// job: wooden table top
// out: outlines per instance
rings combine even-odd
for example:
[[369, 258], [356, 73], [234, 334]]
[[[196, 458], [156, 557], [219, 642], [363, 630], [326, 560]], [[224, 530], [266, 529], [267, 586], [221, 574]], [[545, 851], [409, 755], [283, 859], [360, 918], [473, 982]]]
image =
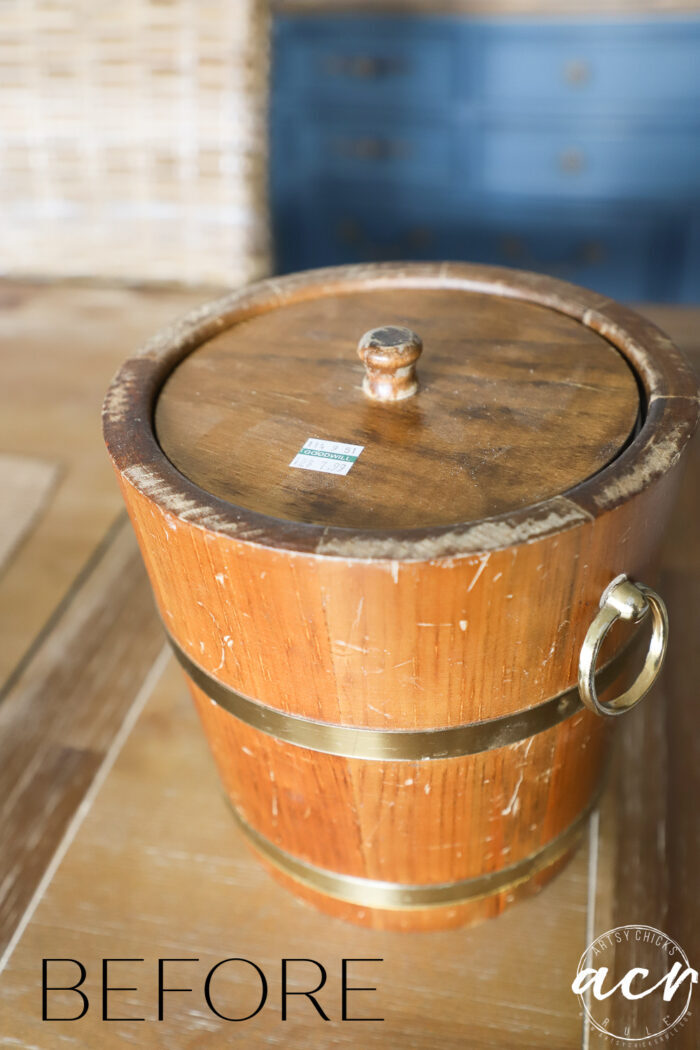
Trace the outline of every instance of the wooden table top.
[[[606, 794], [574, 861], [539, 895], [479, 928], [410, 936], [362, 930], [322, 916], [278, 887], [251, 857], [230, 817], [184, 685], [166, 650], [141, 563], [99, 435], [99, 405], [110, 376], [120, 362], [146, 335], [211, 293], [0, 284], [0, 331], [4, 345], [0, 408], [0, 483], [6, 496], [0, 566], [0, 1047], [218, 1047], [238, 1037], [246, 1046], [464, 1048], [594, 1048], [612, 1045], [585, 1023], [570, 984], [584, 946], [603, 931], [631, 922], [655, 926], [679, 940], [696, 968], [700, 957], [700, 911], [698, 904], [700, 761], [696, 694], [700, 655], [695, 639], [700, 603], [700, 444], [697, 439], [665, 552], [660, 588], [668, 603], [673, 629], [663, 682], [650, 700], [622, 721]], [[236, 1026], [208, 1010], [202, 988], [212, 965], [231, 956], [256, 962], [269, 982], [268, 1002], [254, 1018]], [[81, 1021], [42, 1021], [42, 958], [82, 960], [90, 1009]], [[289, 997], [287, 1021], [280, 1019], [281, 959], [317, 960], [329, 974], [318, 999], [331, 1020], [324, 1021], [304, 996]], [[259, 1002], [260, 978], [248, 963], [223, 968], [211, 988], [222, 1012], [249, 1013]], [[700, 308], [644, 307], [690, 353], [700, 373]], [[351, 964], [349, 984], [377, 989], [349, 995], [349, 1015], [385, 1018], [358, 1024], [341, 1020], [341, 959], [383, 960]], [[110, 984], [133, 989], [109, 993], [111, 1016], [146, 1017], [145, 1021], [102, 1021], [100, 966], [104, 958], [139, 960], [112, 964]], [[168, 963], [167, 984], [192, 991], [165, 994], [164, 1021], [157, 1021], [157, 960], [167, 957], [193, 961]], [[289, 963], [289, 989], [308, 989], [320, 980], [314, 962]], [[699, 1028], [692, 1010], [685, 1027], [665, 1046], [696, 1047]], [[52, 993], [49, 1010], [76, 1010], [76, 993]], [[55, 964], [56, 983], [76, 971], [70, 964]]]

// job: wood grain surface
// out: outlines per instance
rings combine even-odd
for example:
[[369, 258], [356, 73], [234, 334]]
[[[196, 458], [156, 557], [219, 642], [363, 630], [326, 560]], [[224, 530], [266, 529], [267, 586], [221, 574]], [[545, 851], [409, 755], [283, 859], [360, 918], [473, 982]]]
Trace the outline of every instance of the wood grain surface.
[[[63, 863], [0, 982], [0, 999], [9, 1009], [8, 1023], [0, 1035], [0, 1048], [21, 1044], [46, 1050], [64, 1036], [66, 1046], [111, 1048], [124, 1046], [214, 1047], [235, 1037], [248, 1046], [375, 1048], [400, 1045], [415, 1048], [492, 1048], [507, 1033], [508, 1045], [517, 1048], [578, 1046], [581, 1024], [569, 985], [585, 933], [587, 867], [585, 849], [544, 894], [473, 930], [413, 935], [364, 930], [322, 915], [277, 886], [246, 849], [221, 794], [178, 669], [171, 666], [163, 677]], [[229, 955], [255, 960], [270, 978], [270, 1005], [249, 1023], [230, 1025], [208, 1012], [201, 988], [208, 968]], [[87, 987], [97, 1006], [82, 1022], [44, 1024], [40, 1019], [41, 957], [80, 958], [91, 974]], [[158, 957], [194, 957], [200, 963], [173, 967], [173, 985], [196, 988], [191, 995], [168, 995], [167, 1018], [163, 1023], [102, 1023], [99, 1014], [99, 966], [103, 954], [147, 960], [115, 967], [115, 984], [138, 985], [140, 991], [113, 995], [114, 1015], [155, 1017], [154, 982]], [[325, 1002], [332, 1020], [323, 1022], [306, 1000], [290, 1001], [289, 1021], [280, 1021], [280, 958], [314, 958], [328, 968], [331, 984]], [[341, 957], [384, 959], [357, 971], [373, 978], [353, 983], [378, 986], [378, 993], [357, 995], [358, 1015], [385, 1017], [382, 1023], [351, 1024], [340, 1021], [338, 977]], [[255, 975], [235, 966], [219, 983], [223, 1012], [248, 1013], [255, 998]], [[75, 1006], [70, 994], [52, 999], [57, 1014]], [[299, 965], [297, 988], [315, 969]]]
[[0, 885], [0, 955], [31, 899], [38, 879], [57, 847], [113, 739], [135, 694], [164, 642], [129, 524], [123, 516], [100, 550], [26, 667], [6, 692], [0, 704], [0, 842], [2, 846]]
[[[700, 515], [700, 449], [697, 438], [662, 560], [660, 589], [670, 604], [672, 649], [661, 689], [621, 724], [608, 794], [591, 831], [592, 854], [585, 847], [540, 896], [524, 902], [495, 920], [473, 929], [411, 936], [359, 929], [320, 915], [275, 885], [246, 850], [217, 789], [216, 775], [177, 668], [170, 665], [113, 768], [111, 764], [130, 723], [118, 735], [105, 764], [94, 759], [99, 790], [89, 776], [75, 782], [69, 801], [58, 806], [58, 826], [80, 807], [51, 864], [47, 855], [21, 861], [29, 899], [44, 876], [28, 911], [14, 917], [16, 935], [0, 979], [0, 1047], [51, 1050], [58, 1045], [92, 1048], [131, 1045], [174, 1048], [218, 1046], [236, 1036], [250, 1046], [407, 1046], [416, 1049], [501, 1046], [600, 1050], [609, 1044], [584, 1024], [569, 982], [588, 938], [624, 921], [652, 923], [677, 936], [696, 966], [700, 953], [697, 877], [700, 843], [694, 799], [698, 793], [696, 640], [700, 551], [695, 523]], [[209, 966], [231, 954], [256, 960], [271, 979], [270, 1005], [254, 1020], [238, 1027], [209, 1014], [200, 988]], [[80, 957], [88, 967], [93, 1009], [81, 1023], [41, 1022], [41, 958], [48, 955]], [[289, 1021], [280, 1022], [280, 960], [284, 955], [319, 959], [329, 970], [327, 1007], [333, 1021], [323, 1023], [306, 999], [291, 999]], [[377, 993], [357, 993], [357, 1011], [386, 1017], [384, 1023], [340, 1023], [338, 963], [342, 956], [384, 958], [378, 967], [359, 967], [357, 984], [377, 985]], [[100, 1021], [98, 967], [103, 956], [145, 957], [146, 962], [117, 965], [114, 983], [138, 985], [138, 992], [111, 993], [115, 1013], [150, 1017], [151, 1023]], [[688, 308], [647, 308], [647, 312], [691, 353], [700, 373], [699, 312]], [[202, 965], [174, 964], [172, 984], [196, 988], [195, 993], [169, 996], [165, 1022], [156, 1023], [155, 975], [158, 956], [199, 956]], [[222, 974], [221, 1001], [235, 1009], [253, 1001], [256, 988], [247, 972]], [[95, 715], [84, 690], [66, 690], [62, 701], [88, 722]], [[694, 1050], [699, 1037], [695, 1016], [691, 1025], [668, 1043], [672, 1050]], [[18, 856], [5, 835], [0, 850], [0, 885]], [[61, 296], [52, 290], [52, 310], [42, 311], [48, 328], [61, 326]], [[295, 988], [310, 987], [310, 969], [299, 964]], [[63, 645], [43, 652], [41, 660], [62, 662]], [[40, 769], [27, 771], [27, 779], [41, 797]], [[126, 635], [141, 628], [122, 615], [119, 630]], [[20, 747], [26, 722], [6, 731]], [[87, 632], [97, 648], [90, 665], [106, 656], [93, 631]], [[79, 296], [87, 318], [92, 291], [83, 289]], [[73, 1009], [73, 999], [56, 997], [55, 1006]], [[42, 633], [32, 647], [38, 659], [46, 638]], [[51, 835], [51, 812], [47, 812], [43, 834]], [[17, 820], [11, 834], [26, 834]]]
[[162, 640], [159, 622], [99, 436], [99, 409], [106, 384], [125, 354], [155, 327], [205, 297], [207, 290], [157, 293], [125, 288], [33, 284], [0, 282], [0, 335], [3, 358], [3, 381], [0, 385], [0, 478], [2, 482], [3, 543], [14, 551], [0, 578], [0, 956], [28, 903], [42, 874], [76, 810]]
[[211, 290], [153, 292], [123, 287], [83, 287], [65, 284], [46, 285], [7, 281], [0, 283], [0, 344], [3, 362], [0, 389], [0, 453], [27, 456], [56, 464], [60, 475], [47, 503], [18, 553], [0, 577], [0, 686], [24, 659], [31, 659], [31, 644], [52, 616], [122, 508], [100, 438], [99, 409], [107, 383], [125, 356], [158, 327], [211, 295]]
[[[435, 729], [504, 716], [550, 699], [575, 684], [581, 647], [606, 585], [621, 573], [652, 586], [691, 414], [698, 416], [694, 387], [669, 340], [631, 313], [580, 289], [534, 275], [485, 267], [394, 265], [330, 269], [262, 283], [193, 316], [188, 355], [172, 328], [125, 366], [106, 396], [105, 435], [164, 621], [178, 644], [199, 667], [248, 698], [299, 717], [361, 728]], [[412, 762], [366, 761], [319, 754], [248, 729], [194, 689], [200, 715], [234, 807], [256, 833], [291, 857], [330, 873], [405, 885], [442, 885], [500, 873], [554, 844], [594, 799], [606, 755], [606, 722], [583, 710], [547, 732], [482, 754]], [[365, 397], [355, 351], [358, 335], [380, 322], [402, 324], [420, 334], [426, 349], [421, 385], [414, 397], [388, 405]], [[454, 525], [474, 514], [550, 514], [555, 495], [580, 514], [541, 537], [517, 534], [470, 557], [438, 557], [410, 538], [412, 530]], [[386, 528], [388, 543], [407, 535], [408, 559], [372, 560], [288, 548], [282, 519], [343, 529]], [[501, 910], [509, 895], [493, 888], [475, 905], [426, 910], [343, 905], [329, 892], [324, 909], [382, 927], [439, 928]], [[268, 522], [266, 542], [195, 522], [188, 500], [178, 506], [159, 482], [173, 472], [163, 453], [197, 486], [200, 518], [225, 496]], [[312, 473], [302, 484], [288, 464], [309, 435], [369, 446], [347, 477]], [[633, 426], [638, 406], [637, 381], [649, 406], [634, 438], [609, 472], [620, 475], [613, 507], [602, 498], [612, 485], [605, 467]], [[159, 449], [143, 391], [154, 390]], [[648, 471], [648, 448], [669, 459]], [[199, 338], [201, 322], [217, 332], [213, 340]], [[221, 476], [232, 478], [225, 490], [211, 492]], [[328, 490], [337, 495], [333, 512], [325, 511]], [[156, 392], [157, 376], [168, 372], [164, 391]], [[584, 455], [573, 478], [575, 449]], [[308, 433], [315, 416], [323, 429]]]
[[[672, 614], [669, 650], [658, 700], [632, 712], [617, 740], [612, 787], [616, 797], [612, 887], [609, 898], [610, 928], [642, 921], [663, 931], [678, 941], [697, 970], [700, 957], [700, 913], [697, 890], [700, 867], [700, 833], [696, 801], [700, 796], [700, 719], [697, 706], [700, 659], [697, 638], [700, 609], [700, 546], [697, 523], [700, 518], [700, 440], [693, 440], [685, 481], [666, 544], [659, 586]], [[700, 1042], [700, 1021], [696, 1004], [679, 1046], [696, 1047]], [[620, 1030], [635, 1017], [635, 1004], [616, 1004], [614, 1019]], [[687, 334], [696, 343], [698, 331], [689, 328]], [[674, 318], [669, 311], [668, 320], [675, 329]], [[641, 955], [634, 965], [645, 964]], [[700, 353], [696, 358], [700, 370]]]
[[0, 453], [0, 489], [2, 496], [0, 507], [0, 572], [39, 517], [49, 498], [57, 477], [58, 469], [55, 463], [30, 457]]
[[[497, 872], [532, 855], [568, 829], [596, 795], [606, 752], [608, 725], [586, 711], [550, 730], [511, 746], [460, 758], [415, 762], [364, 761], [319, 754], [277, 741], [238, 722], [193, 688], [198, 710], [227, 793], [247, 823], [290, 855], [328, 871], [384, 881], [421, 885], [448, 883]], [[370, 927], [408, 930], [449, 928], [498, 914], [526, 890], [523, 880], [505, 880], [506, 889], [454, 907], [405, 911], [352, 905], [302, 890], [298, 881], [287, 878], [284, 883], [328, 912]], [[535, 881], [529, 892], [544, 884], [560, 865], [551, 865]]]
[[[156, 404], [156, 431], [165, 454], [186, 477], [219, 498], [276, 518], [343, 527], [401, 529], [466, 522], [501, 514], [558, 495], [605, 467], [630, 437], [640, 410], [635, 376], [622, 356], [603, 338], [574, 320], [541, 306], [450, 289], [380, 289], [327, 295], [274, 308], [232, 326], [190, 354], [168, 378]], [[414, 330], [424, 343], [417, 369], [419, 388], [414, 396], [392, 404], [373, 401], [361, 389], [365, 370], [357, 355], [358, 340], [367, 330], [394, 323]], [[359, 445], [364, 449], [346, 477], [289, 467], [308, 438]]]

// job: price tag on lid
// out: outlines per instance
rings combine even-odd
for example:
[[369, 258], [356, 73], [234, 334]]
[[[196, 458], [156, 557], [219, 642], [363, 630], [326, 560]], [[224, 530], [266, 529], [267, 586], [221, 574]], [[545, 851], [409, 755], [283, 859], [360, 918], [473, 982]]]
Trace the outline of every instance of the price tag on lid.
[[307, 440], [302, 448], [291, 461], [290, 467], [340, 475], [347, 475], [353, 465], [363, 450], [364, 446], [321, 440], [312, 438]]

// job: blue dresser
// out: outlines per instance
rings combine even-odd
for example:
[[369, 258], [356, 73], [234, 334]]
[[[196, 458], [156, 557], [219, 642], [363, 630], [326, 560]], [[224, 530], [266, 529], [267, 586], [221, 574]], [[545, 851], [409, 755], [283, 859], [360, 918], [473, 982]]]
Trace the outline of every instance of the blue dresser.
[[271, 121], [271, 199], [278, 272], [356, 261], [392, 259], [458, 259], [510, 265], [554, 274], [626, 300], [700, 301], [700, 18], [632, 20], [480, 20], [454, 16], [278, 15], [274, 22]]

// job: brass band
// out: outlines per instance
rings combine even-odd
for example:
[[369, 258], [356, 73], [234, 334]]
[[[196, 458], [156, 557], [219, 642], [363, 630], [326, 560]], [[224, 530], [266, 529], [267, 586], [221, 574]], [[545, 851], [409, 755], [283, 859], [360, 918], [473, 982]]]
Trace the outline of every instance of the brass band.
[[354, 904], [366, 907], [395, 910], [421, 909], [451, 906], [507, 891], [530, 879], [540, 871], [552, 865], [572, 848], [584, 830], [586, 822], [598, 800], [597, 794], [592, 801], [566, 829], [540, 849], [506, 868], [450, 883], [420, 885], [383, 881], [333, 872], [292, 856], [258, 832], [232, 807], [237, 822], [255, 850], [274, 867], [298, 882], [318, 892]]
[[[391, 761], [419, 761], [468, 755], [507, 746], [549, 729], [581, 710], [582, 706], [577, 687], [573, 687], [534, 707], [492, 719], [457, 726], [415, 730], [384, 730], [343, 725], [318, 721], [274, 709], [237, 692], [214, 677], [193, 661], [169, 634], [170, 643], [181, 666], [192, 682], [213, 701], [239, 720], [260, 731], [291, 744], [318, 752], [356, 759]], [[602, 693], [636, 656], [640, 638], [638, 631], [633, 640], [596, 674], [596, 688]]]

